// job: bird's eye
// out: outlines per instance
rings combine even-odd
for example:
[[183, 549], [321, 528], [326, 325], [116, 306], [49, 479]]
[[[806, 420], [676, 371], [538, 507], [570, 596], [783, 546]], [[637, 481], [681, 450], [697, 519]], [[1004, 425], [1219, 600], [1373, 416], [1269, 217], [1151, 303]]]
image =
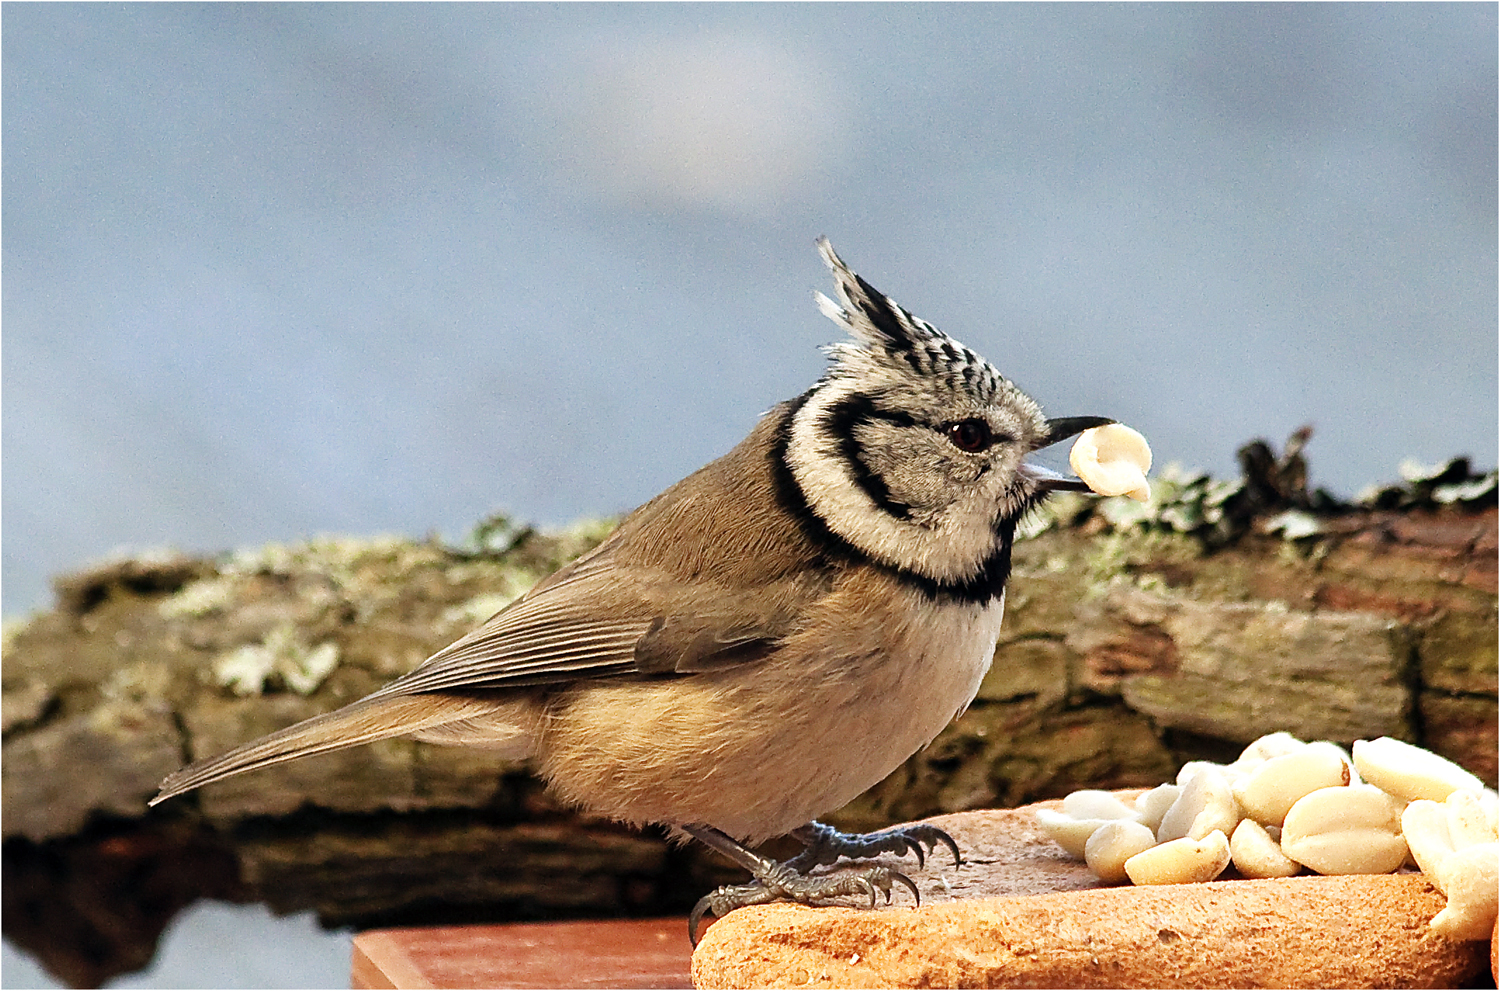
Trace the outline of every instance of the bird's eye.
[[945, 428], [945, 434], [952, 443], [961, 450], [971, 453], [978, 453], [990, 447], [994, 443], [994, 438], [987, 422], [983, 419], [971, 418], [948, 424]]

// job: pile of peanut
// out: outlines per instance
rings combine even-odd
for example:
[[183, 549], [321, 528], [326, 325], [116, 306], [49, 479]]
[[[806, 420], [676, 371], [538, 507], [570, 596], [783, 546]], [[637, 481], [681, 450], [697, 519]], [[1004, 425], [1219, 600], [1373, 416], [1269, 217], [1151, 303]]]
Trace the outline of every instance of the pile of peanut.
[[1129, 805], [1107, 791], [1077, 791], [1064, 798], [1061, 810], [1039, 809], [1038, 822], [1069, 854], [1085, 860], [1096, 875], [1111, 883], [1160, 884], [1208, 881], [1218, 877], [1231, 863], [1243, 878], [1289, 877], [1308, 869], [1321, 874], [1376, 874], [1416, 865], [1447, 898], [1447, 907], [1431, 921], [1432, 930], [1455, 939], [1489, 939], [1495, 926], [1500, 878], [1497, 814], [1500, 799], [1475, 776], [1436, 754], [1391, 738], [1354, 742], [1351, 753], [1328, 741], [1306, 743], [1284, 732], [1256, 739], [1231, 765], [1197, 761], [1184, 765], [1174, 782], [1147, 791]]

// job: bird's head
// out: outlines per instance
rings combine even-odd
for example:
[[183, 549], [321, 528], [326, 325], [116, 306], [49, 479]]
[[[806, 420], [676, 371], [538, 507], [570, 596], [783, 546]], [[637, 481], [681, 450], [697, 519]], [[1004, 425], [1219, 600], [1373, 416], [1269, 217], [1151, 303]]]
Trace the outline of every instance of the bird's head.
[[829, 346], [830, 368], [803, 398], [793, 417], [786, 446], [786, 462], [810, 508], [834, 534], [879, 562], [942, 583], [969, 583], [992, 565], [997, 551], [1006, 552], [1017, 519], [1051, 490], [1087, 488], [1079, 482], [1025, 461], [1027, 455], [1090, 428], [1114, 422], [1102, 417], [1045, 418], [1038, 404], [975, 352], [898, 305], [847, 267], [824, 238], [818, 248], [835, 277], [835, 299], [818, 294], [819, 308], [847, 331], [852, 339]]

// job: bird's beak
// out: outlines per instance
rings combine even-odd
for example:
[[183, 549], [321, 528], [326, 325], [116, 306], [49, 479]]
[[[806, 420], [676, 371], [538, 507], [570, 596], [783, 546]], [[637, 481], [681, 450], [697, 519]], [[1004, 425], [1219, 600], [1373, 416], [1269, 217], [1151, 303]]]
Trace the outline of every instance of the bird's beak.
[[[1118, 422], [1109, 418], [1088, 416], [1052, 418], [1046, 421], [1047, 432], [1033, 449], [1038, 450], [1075, 436], [1084, 431]], [[1086, 492], [1091, 491], [1086, 483], [1076, 478], [1062, 475], [1036, 465], [1029, 465], [1030, 471], [1037, 484], [1038, 491], [1044, 493], [1058, 491], [1073, 491]]]
[[1086, 430], [1113, 424], [1118, 422], [1109, 418], [1090, 416], [1052, 418], [1046, 421], [1047, 432], [1034, 449], [1039, 449], [1047, 447], [1074, 436]]

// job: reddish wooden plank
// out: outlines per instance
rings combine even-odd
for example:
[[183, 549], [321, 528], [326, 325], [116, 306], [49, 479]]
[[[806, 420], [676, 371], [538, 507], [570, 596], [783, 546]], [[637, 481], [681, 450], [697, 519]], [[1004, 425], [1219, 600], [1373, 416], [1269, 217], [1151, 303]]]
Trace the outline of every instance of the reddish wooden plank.
[[690, 947], [684, 918], [405, 928], [366, 931], [354, 937], [351, 983], [354, 988], [579, 988], [690, 988]]

